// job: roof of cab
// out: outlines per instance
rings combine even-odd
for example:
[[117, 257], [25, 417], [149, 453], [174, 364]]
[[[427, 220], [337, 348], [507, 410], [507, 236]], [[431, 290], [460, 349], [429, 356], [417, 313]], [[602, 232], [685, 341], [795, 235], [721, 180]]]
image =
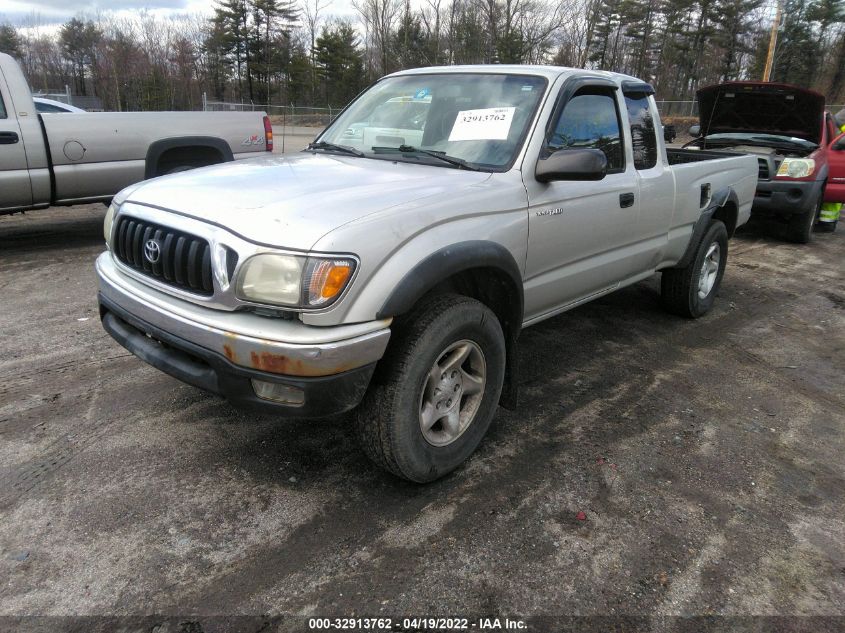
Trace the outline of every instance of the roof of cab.
[[605, 71], [545, 65], [514, 65], [492, 64], [471, 65], [435, 66], [409, 69], [396, 72], [386, 76], [399, 76], [419, 74], [446, 73], [475, 73], [535, 75], [544, 77], [550, 80], [556, 79], [562, 75], [568, 75], [577, 74], [583, 76], [591, 76], [608, 79], [618, 82], [625, 80], [636, 80], [638, 78], [619, 73]]

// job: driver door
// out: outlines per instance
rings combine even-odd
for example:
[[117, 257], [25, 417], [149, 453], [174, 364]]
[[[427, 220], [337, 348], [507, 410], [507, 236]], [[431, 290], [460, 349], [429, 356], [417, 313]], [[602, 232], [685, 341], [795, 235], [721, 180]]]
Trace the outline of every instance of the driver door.
[[534, 176], [534, 164], [522, 172], [529, 198], [529, 240], [525, 279], [525, 322], [541, 319], [568, 308], [574, 304], [618, 287], [620, 280], [630, 276], [631, 243], [635, 240], [640, 205], [638, 177], [631, 159], [617, 87], [612, 82], [581, 85], [573, 94], [571, 86], [564, 85], [546, 130], [541, 156], [560, 150], [580, 148], [600, 149], [607, 156], [607, 175], [600, 181], [583, 181], [571, 180], [541, 183]]

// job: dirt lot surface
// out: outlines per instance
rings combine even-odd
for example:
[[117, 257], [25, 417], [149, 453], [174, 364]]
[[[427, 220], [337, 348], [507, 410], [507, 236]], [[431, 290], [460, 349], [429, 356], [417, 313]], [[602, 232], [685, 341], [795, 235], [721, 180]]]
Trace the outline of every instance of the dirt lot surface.
[[[811, 246], [787, 245], [756, 227], [733, 239], [725, 281], [713, 312], [695, 323], [668, 315], [659, 309], [657, 277], [526, 330], [522, 338], [521, 406], [517, 412], [499, 411], [487, 440], [464, 468], [426, 487], [403, 483], [372, 466], [356, 448], [348, 418], [291, 422], [243, 413], [144, 364], [113, 342], [99, 325], [93, 260], [103, 250], [102, 206], [44, 210], [0, 219], [0, 615], [170, 615], [182, 620], [147, 631], [235, 630], [203, 616], [243, 614], [262, 616], [249, 631], [306, 627], [306, 619], [263, 621], [272, 615], [369, 616], [390, 615], [645, 616], [648, 630], [683, 628], [677, 615], [718, 616], [714, 630], [845, 630], [845, 263], [845, 231], [818, 235]], [[35, 626], [35, 621], [5, 618], [0, 628]], [[44, 630], [57, 630], [65, 620], [48, 620]], [[736, 616], [785, 616], [780, 621]], [[550, 622], [531, 630], [560, 630]]]

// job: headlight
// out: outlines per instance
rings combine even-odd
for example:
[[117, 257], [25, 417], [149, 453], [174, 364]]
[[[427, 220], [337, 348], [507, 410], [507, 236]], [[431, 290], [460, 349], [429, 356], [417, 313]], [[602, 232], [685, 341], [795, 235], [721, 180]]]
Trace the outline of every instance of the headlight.
[[814, 171], [816, 162], [812, 159], [796, 158], [785, 158], [778, 168], [777, 177], [802, 178], [810, 176]]
[[112, 202], [109, 206], [105, 216], [103, 229], [104, 231], [104, 236], [107, 246], [110, 242], [112, 229], [114, 218], [116, 211], [116, 205]]
[[333, 258], [311, 257], [307, 258], [293, 255], [271, 254], [258, 254], [245, 262], [238, 278], [237, 295], [244, 299], [260, 303], [304, 308], [329, 306], [341, 295], [351, 279], [355, 264], [354, 260], [341, 257]]
[[302, 271], [305, 259], [299, 257], [279, 254], [260, 254], [247, 260], [240, 274], [237, 289], [239, 295], [244, 299], [264, 303], [292, 306], [296, 306], [300, 303]]

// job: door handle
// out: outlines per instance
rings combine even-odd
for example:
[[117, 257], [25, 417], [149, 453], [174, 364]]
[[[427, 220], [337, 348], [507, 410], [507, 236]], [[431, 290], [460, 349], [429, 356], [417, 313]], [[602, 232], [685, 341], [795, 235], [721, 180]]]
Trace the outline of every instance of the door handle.
[[0, 144], [14, 144], [19, 141], [19, 137], [17, 133], [13, 132], [0, 132]]
[[619, 198], [620, 208], [627, 208], [633, 206], [635, 201], [635, 197], [634, 193], [626, 193], [620, 194]]

